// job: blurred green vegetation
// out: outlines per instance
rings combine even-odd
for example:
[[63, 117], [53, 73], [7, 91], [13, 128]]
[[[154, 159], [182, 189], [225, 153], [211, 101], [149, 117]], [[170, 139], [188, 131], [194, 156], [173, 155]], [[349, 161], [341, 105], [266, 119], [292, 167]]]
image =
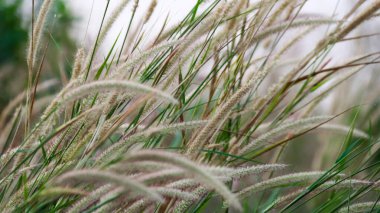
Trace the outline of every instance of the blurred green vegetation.
[[[12, 98], [25, 89], [27, 77], [26, 75], [27, 71], [26, 66], [25, 55], [29, 40], [28, 33], [31, 29], [31, 16], [27, 16], [21, 12], [23, 1], [19, 0], [10, 1], [0, 0], [0, 13], [1, 15], [0, 28], [0, 88], [2, 91], [0, 98], [0, 109], [2, 109]], [[55, 78], [62, 79], [63, 75], [67, 76], [71, 69], [69, 61], [74, 59], [71, 58], [76, 48], [75, 42], [70, 35], [70, 30], [75, 19], [64, 0], [56, 0], [47, 25], [45, 29], [45, 39], [49, 41], [49, 45], [46, 52], [40, 53], [46, 55], [46, 58], [40, 78], [42, 79]], [[42, 1], [35, 0], [35, 14], [37, 14]], [[57, 58], [62, 59], [57, 62]], [[39, 57], [43, 57], [41, 54]]]
[[28, 34], [26, 29], [22, 27], [22, 22], [21, 17], [19, 13], [19, 9], [21, 4], [21, 0], [17, 0], [12, 3], [8, 3], [3, 0], [0, 0], [0, 12], [1, 16], [0, 27], [0, 65], [4, 63], [14, 61], [23, 60], [22, 50], [25, 46], [27, 39]]

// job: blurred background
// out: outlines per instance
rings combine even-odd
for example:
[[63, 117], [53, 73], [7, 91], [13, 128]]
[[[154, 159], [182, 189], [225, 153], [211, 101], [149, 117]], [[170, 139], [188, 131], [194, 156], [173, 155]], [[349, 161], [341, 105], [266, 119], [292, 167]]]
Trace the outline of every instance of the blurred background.
[[[48, 64], [52, 66], [50, 74], [62, 78], [66, 70], [66, 62], [71, 61], [76, 48], [82, 46], [86, 47], [93, 42], [96, 38], [107, 2], [106, 0], [84, 0], [80, 1], [70, 0], [56, 0], [54, 12], [50, 16], [49, 22], [46, 31], [50, 38], [49, 46], [47, 55], [52, 58], [59, 58], [60, 63]], [[6, 92], [0, 98], [0, 109], [9, 99], [8, 95], [20, 90], [23, 86], [21, 82], [25, 82], [25, 72], [25, 57], [28, 38], [28, 33], [31, 28], [32, 1], [20, 0], [0, 0], [0, 13], [3, 20], [0, 23], [0, 64], [1, 68], [0, 77], [2, 88]], [[165, 0], [159, 1], [151, 19], [139, 33], [145, 33], [143, 43], [148, 41], [160, 31], [163, 23], [167, 20], [167, 26], [171, 26], [180, 21], [198, 0], [191, 0], [187, 1]], [[301, 13], [310, 16], [318, 16], [337, 19], [342, 18], [355, 2], [350, 0], [345, 1], [337, 0], [308, 0]], [[330, 64], [338, 63], [365, 52], [372, 52], [377, 50], [379, 36], [372, 36], [365, 39], [347, 42], [334, 46]], [[118, 34], [123, 34], [127, 25], [131, 18], [132, 8], [135, 3], [131, 0], [128, 7], [117, 21], [106, 40], [101, 48], [105, 55], [113, 44]], [[321, 27], [304, 40], [289, 53], [289, 58], [294, 59], [311, 49], [318, 39], [327, 32], [328, 27]], [[366, 23], [356, 30], [355, 35], [373, 34], [379, 25], [376, 21]], [[138, 2], [138, 7], [134, 19], [139, 20], [143, 18], [152, 0], [143, 0]], [[362, 72], [359, 83], [361, 87], [372, 85], [371, 81], [378, 79], [372, 77], [372, 72]], [[15, 78], [8, 73], [16, 73], [20, 83], [16, 85], [9, 85], [9, 77]], [[110, 12], [118, 4], [119, 0], [111, 0], [109, 6]], [[35, 8], [39, 8], [42, 0], [35, 0]], [[121, 46], [122, 39], [117, 40], [116, 48]], [[359, 92], [358, 88], [354, 88], [351, 93]], [[332, 102], [330, 97], [328, 102]]]
[[[56, 0], [45, 31], [47, 40], [44, 48], [47, 52], [43, 70], [41, 74], [41, 82], [50, 79], [57, 79], [58, 82], [55, 87], [51, 87], [49, 92], [57, 91], [67, 80], [70, 76], [71, 65], [78, 47], [89, 48], [96, 38], [107, 2], [106, 0]], [[32, 5], [32, 0], [0, 0], [0, 91], [0, 113], [4, 110], [10, 101], [26, 88], [27, 72], [25, 58], [29, 33], [31, 29]], [[336, 114], [354, 106], [361, 105], [356, 125], [361, 129], [370, 132], [377, 137], [380, 129], [379, 108], [380, 80], [378, 67], [375, 63], [349, 79], [319, 104], [316, 114]], [[349, 40], [336, 45], [326, 59], [330, 66], [337, 66], [352, 57], [367, 53], [379, 52], [379, 35], [373, 35], [380, 26], [379, 18], [374, 21], [368, 21], [348, 37], [362, 36], [366, 34], [366, 39]], [[194, 0], [181, 1], [177, 0], [158, 0], [157, 6], [150, 21], [142, 27], [135, 22], [132, 31], [145, 35], [142, 44], [149, 45], [149, 39], [157, 35], [165, 21], [171, 26], [180, 21], [194, 5], [198, 1]], [[357, 1], [351, 0], [308, 0], [302, 11], [303, 16], [317, 16], [336, 19], [341, 19]], [[286, 163], [297, 162], [300, 166], [299, 170], [310, 167], [312, 157], [299, 161], [306, 155], [315, 156], [326, 151], [331, 146], [340, 146], [337, 144], [318, 143], [323, 139], [315, 138], [316, 143], [292, 143], [287, 150], [292, 150], [291, 155], [286, 155]], [[112, 29], [105, 42], [101, 47], [102, 53], [96, 57], [100, 58], [105, 57], [109, 49], [114, 43], [117, 36], [124, 34], [131, 18], [134, 1], [132, 0], [127, 8]], [[329, 27], [321, 27], [313, 33], [304, 39], [288, 53], [289, 65], [316, 45], [318, 38], [327, 33]], [[135, 20], [142, 20], [152, 0], [141, 0], [138, 4]], [[269, 79], [275, 81], [282, 75], [278, 74], [287, 71], [287, 65], [282, 65]], [[354, 112], [341, 119], [349, 125], [355, 115]], [[110, 0], [109, 12], [116, 6], [119, 0]], [[35, 0], [35, 9], [39, 8], [42, 0]], [[119, 39], [116, 43], [116, 47], [120, 48], [123, 39]], [[299, 33], [296, 29], [285, 36], [289, 36]], [[336, 140], [342, 140], [343, 136]], [[269, 85], [272, 82], [265, 82]]]

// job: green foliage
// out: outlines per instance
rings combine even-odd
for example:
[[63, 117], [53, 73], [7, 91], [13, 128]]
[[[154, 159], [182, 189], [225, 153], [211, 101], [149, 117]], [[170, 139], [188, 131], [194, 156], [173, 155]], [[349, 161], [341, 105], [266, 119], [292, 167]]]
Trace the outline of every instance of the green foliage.
[[27, 33], [26, 29], [22, 25], [22, 21], [19, 14], [19, 9], [21, 4], [21, 0], [18, 0], [11, 3], [8, 3], [4, 1], [0, 1], [0, 13], [2, 17], [0, 24], [0, 32], [2, 32], [0, 35], [0, 64], [7, 62], [11, 60], [19, 60], [23, 58], [23, 52], [20, 50], [25, 47], [27, 37]]

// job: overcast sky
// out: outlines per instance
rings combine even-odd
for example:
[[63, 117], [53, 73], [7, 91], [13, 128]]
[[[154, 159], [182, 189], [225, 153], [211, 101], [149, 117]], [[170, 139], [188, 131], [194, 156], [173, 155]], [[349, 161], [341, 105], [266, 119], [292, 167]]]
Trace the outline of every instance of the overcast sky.
[[[105, 0], [68, 0], [69, 4], [76, 15], [81, 18], [81, 22], [76, 23], [76, 27], [83, 30], [87, 26], [90, 16], [92, 17], [89, 23], [89, 31], [90, 35], [95, 36], [97, 32], [107, 1]], [[198, 0], [159, 0], [155, 11], [152, 17], [150, 24], [156, 26], [151, 29], [156, 31], [160, 30], [160, 25], [169, 13], [169, 25], [173, 24], [181, 20]], [[306, 4], [303, 10], [304, 13], [317, 14], [326, 16], [330, 16], [334, 13], [334, 9], [337, 8], [336, 13], [338, 14], [343, 14], [347, 9], [347, 2], [353, 2], [349, 0], [340, 1], [338, 0], [309, 0]], [[118, 34], [123, 27], [125, 27], [131, 16], [132, 5], [134, 4], [134, 0], [131, 0], [128, 6], [116, 23], [112, 30], [112, 34]], [[136, 18], [142, 18], [152, 0], [140, 0]], [[110, 11], [118, 4], [120, 0], [111, 0], [109, 7], [110, 7]], [[338, 7], [335, 6], [339, 3]]]
[[[94, 40], [98, 32], [101, 20], [108, 0], [66, 0], [71, 10], [78, 19], [75, 23], [72, 33], [74, 38], [78, 41], [78, 45], [89, 44]], [[145, 27], [146, 33], [152, 36], [156, 35], [161, 28], [165, 18], [169, 15], [168, 25], [170, 26], [184, 18], [197, 1], [198, 0], [158, 0], [158, 4], [152, 16], [151, 20]], [[351, 7], [357, 1], [353, 0], [308, 0], [302, 10], [302, 14], [317, 15], [328, 17], [341, 18]], [[113, 43], [120, 32], [124, 33], [131, 17], [131, 10], [135, 0], [131, 0], [128, 6], [117, 21], [106, 39], [103, 50], [107, 50]], [[305, 51], [305, 47], [311, 47], [311, 44], [316, 44], [315, 39], [320, 36], [326, 33], [326, 28], [319, 28], [311, 35], [310, 39], [305, 39], [301, 43], [301, 49], [296, 51]], [[351, 51], [347, 51], [347, 48], [352, 48], [352, 44], [339, 44], [332, 50], [340, 53], [333, 59], [338, 60], [348, 57]], [[151, 0], [140, 0], [135, 20], [138, 20], [144, 16]], [[110, 0], [109, 11], [112, 11], [121, 0]], [[29, 0], [25, 0], [24, 11], [27, 14], [31, 7]], [[85, 37], [87, 42], [83, 43]], [[120, 44], [122, 39], [119, 40]], [[149, 38], [149, 36], [144, 37]]]

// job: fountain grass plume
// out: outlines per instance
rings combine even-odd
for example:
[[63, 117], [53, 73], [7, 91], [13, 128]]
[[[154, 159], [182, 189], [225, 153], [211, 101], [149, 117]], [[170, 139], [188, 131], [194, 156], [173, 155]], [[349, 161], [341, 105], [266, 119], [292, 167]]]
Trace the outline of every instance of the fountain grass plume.
[[194, 154], [196, 151], [196, 147], [202, 147], [206, 144], [213, 143], [213, 141], [206, 142], [206, 141], [223, 122], [228, 116], [231, 112], [232, 108], [239, 102], [242, 97], [248, 94], [251, 89], [255, 88], [260, 81], [264, 78], [268, 71], [263, 69], [259, 71], [256, 75], [230, 97], [222, 106], [218, 108], [215, 114], [205, 127], [201, 129], [197, 137], [192, 141], [187, 150], [188, 155]]
[[79, 48], [81, 49], [78, 49], [75, 59], [74, 66], [72, 72], [71, 80], [72, 79], [77, 79], [80, 75], [83, 67], [82, 66], [84, 62], [85, 53], [83, 48]]
[[195, 164], [189, 160], [179, 155], [173, 153], [160, 151], [156, 150], [152, 151], [142, 151], [126, 156], [126, 161], [150, 160], [154, 160], [169, 163], [184, 169], [194, 175], [199, 177], [198, 181], [202, 182], [205, 186], [213, 188], [217, 192], [222, 195], [228, 204], [237, 209], [241, 210], [242, 208], [239, 202], [234, 195], [223, 183], [218, 180], [211, 174], [205, 170], [200, 168]]
[[62, 183], [72, 179], [80, 180], [85, 181], [97, 181], [109, 183], [112, 183], [116, 185], [121, 186], [126, 190], [133, 190], [133, 192], [145, 195], [151, 198], [156, 201], [161, 202], [163, 201], [162, 197], [158, 194], [144, 185], [140, 183], [125, 176], [119, 175], [111, 172], [105, 171], [101, 171], [92, 169], [84, 169], [82, 170], [76, 170], [65, 173], [57, 178], [55, 181], [57, 183]]
[[241, 144], [243, 146], [239, 151], [240, 155], [248, 152], [252, 149], [258, 146], [264, 145], [268, 143], [275, 138], [289, 132], [301, 132], [311, 128], [319, 124], [327, 121], [332, 118], [334, 117], [331, 116], [315, 116], [317, 117], [313, 117], [297, 120], [292, 122], [288, 122], [284, 123], [262, 135], [250, 142], [245, 145]]
[[[173, 212], [177, 213], [186, 212], [190, 206], [191, 206], [192, 202], [188, 200], [183, 200], [181, 201], [177, 201], [174, 207], [173, 208]], [[197, 187], [196, 189], [192, 191], [192, 193], [199, 197], [200, 197], [207, 193], [207, 190], [203, 187]]]
[[246, 188], [245, 188], [238, 193], [238, 198], [243, 199], [250, 195], [252, 193], [258, 192], [261, 191], [275, 187], [285, 186], [291, 184], [299, 184], [303, 183], [304, 184], [313, 180], [315, 180], [324, 174], [326, 172], [315, 171], [313, 172], [303, 172], [290, 174], [277, 177], [260, 182]]
[[61, 102], [65, 104], [65, 103], [69, 103], [76, 100], [84, 97], [90, 94], [95, 94], [98, 92], [112, 92], [116, 91], [133, 93], [142, 94], [153, 94], [158, 96], [163, 101], [168, 102], [173, 104], [177, 104], [179, 102], [175, 98], [168, 94], [162, 91], [136, 82], [124, 80], [104, 80], [102, 81], [96, 81], [89, 83], [85, 84], [75, 88], [64, 95]]
[[107, 192], [112, 189], [112, 187], [109, 183], [109, 185], [104, 185], [96, 189], [89, 194], [78, 201], [66, 212], [71, 213], [79, 213], [81, 212], [87, 207], [96, 201], [99, 197]]
[[27, 60], [27, 63], [29, 67], [30, 72], [31, 71], [35, 68], [35, 64], [37, 60], [37, 54], [39, 50], [41, 47], [41, 42], [43, 34], [44, 26], [46, 22], [47, 18], [47, 15], [52, 6], [54, 2], [54, 0], [44, 0], [42, 4], [35, 24], [29, 44]]
[[[120, 141], [114, 144], [100, 154], [96, 161], [103, 164], [108, 162], [112, 159], [120, 155], [125, 152], [128, 147], [130, 147], [136, 143], [149, 137], [155, 134], [168, 134], [173, 133], [180, 130], [184, 130], [197, 128], [206, 124], [208, 120], [202, 120], [198, 121], [194, 121], [179, 123], [168, 125], [164, 125], [156, 127], [152, 127], [146, 130], [124, 138]], [[120, 126], [119, 130], [125, 128], [125, 126]]]
[[155, 9], [157, 4], [157, 0], [152, 0], [151, 4], [149, 6], [144, 18], [144, 24], [147, 23], [150, 19]]

